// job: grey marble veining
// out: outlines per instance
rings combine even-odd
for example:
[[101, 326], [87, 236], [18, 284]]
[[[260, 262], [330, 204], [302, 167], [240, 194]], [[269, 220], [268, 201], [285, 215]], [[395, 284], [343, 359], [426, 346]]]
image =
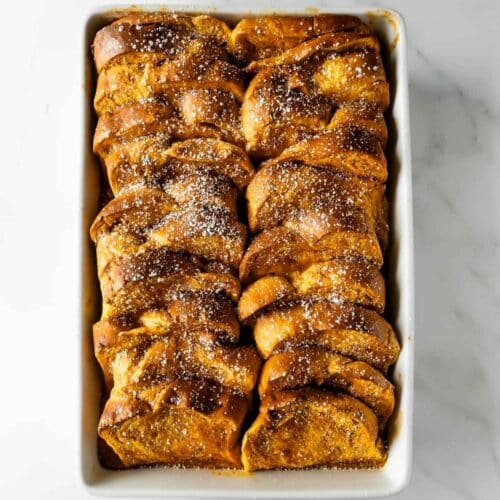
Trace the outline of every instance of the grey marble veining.
[[414, 461], [413, 476], [409, 488], [398, 498], [493, 499], [500, 498], [500, 431], [499, 417], [500, 337], [499, 321], [500, 308], [499, 209], [498, 196], [500, 185], [500, 69], [493, 46], [493, 19], [500, 19], [499, 4], [495, 2], [456, 4], [447, 1], [432, 7], [433, 15], [429, 16], [421, 4], [398, 6], [407, 19], [410, 37], [409, 56], [415, 216], [416, 284], [416, 343]]

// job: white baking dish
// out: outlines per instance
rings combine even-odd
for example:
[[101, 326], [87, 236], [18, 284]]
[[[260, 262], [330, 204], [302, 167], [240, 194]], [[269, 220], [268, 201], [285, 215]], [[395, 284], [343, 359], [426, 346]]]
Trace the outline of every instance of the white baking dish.
[[[95, 123], [91, 105], [94, 88], [93, 64], [89, 48], [96, 31], [109, 20], [110, 7], [89, 12], [85, 21], [82, 45], [84, 91], [82, 101], [84, 119], [82, 124], [83, 144], [81, 171], [82, 221], [82, 303], [81, 352], [81, 478], [88, 491], [95, 495], [236, 498], [331, 498], [381, 496], [394, 493], [404, 488], [410, 477], [413, 403], [414, 278], [413, 267], [413, 232], [406, 34], [404, 23], [400, 15], [393, 11], [356, 8], [339, 8], [324, 2], [321, 9], [306, 9], [296, 0], [260, 4], [254, 0], [251, 8], [242, 1], [223, 0], [207, 3], [202, 1], [188, 6], [166, 1], [161, 8], [190, 12], [209, 12], [230, 19], [261, 13], [271, 13], [314, 14], [320, 12], [353, 14], [370, 23], [386, 47], [385, 62], [392, 90], [393, 104], [387, 118], [392, 137], [388, 150], [390, 180], [388, 190], [391, 206], [391, 241], [387, 261], [389, 318], [398, 333], [402, 349], [392, 377], [398, 392], [397, 408], [390, 426], [389, 441], [390, 445], [388, 461], [383, 469], [374, 471], [346, 471], [324, 470], [260, 472], [251, 475], [219, 473], [203, 470], [184, 470], [161, 468], [124, 471], [110, 471], [101, 467], [97, 458], [96, 433], [99, 415], [100, 380], [98, 367], [93, 355], [91, 325], [96, 320], [100, 297], [98, 290], [93, 244], [88, 239], [88, 229], [96, 213], [99, 193], [99, 165], [91, 150], [91, 139]], [[158, 6], [147, 6], [146, 10], [158, 10]]]

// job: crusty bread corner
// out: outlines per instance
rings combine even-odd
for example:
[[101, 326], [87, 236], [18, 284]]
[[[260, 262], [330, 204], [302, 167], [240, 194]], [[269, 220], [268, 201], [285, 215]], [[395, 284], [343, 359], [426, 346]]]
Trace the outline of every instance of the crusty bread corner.
[[[380, 114], [388, 108], [390, 100], [388, 85], [377, 39], [364, 25], [351, 25], [350, 29], [342, 30], [342, 22], [337, 26], [338, 30], [328, 31], [328, 23], [316, 31], [311, 17], [304, 27], [311, 33], [304, 33], [299, 21], [288, 19], [284, 22], [288, 27], [281, 26], [281, 21], [268, 18], [267, 20], [243, 21], [233, 30], [232, 41], [235, 51], [245, 58], [245, 53], [254, 57], [247, 69], [255, 74], [246, 91], [242, 106], [242, 125], [249, 153], [258, 160], [277, 157], [287, 148], [339, 124], [348, 122], [357, 115], [359, 125], [385, 144], [386, 135]], [[267, 47], [259, 32], [266, 30], [277, 33], [276, 45], [271, 41]], [[287, 39], [285, 32], [290, 29], [290, 24], [298, 28], [300, 36]], [[337, 122], [334, 115], [345, 108], [357, 111], [342, 113]]]
[[365, 34], [369, 33], [369, 28], [354, 16], [324, 14], [313, 16], [269, 16], [241, 19], [230, 34], [230, 46], [232, 51], [240, 61], [246, 64], [268, 58], [278, 56], [284, 52], [308, 40], [313, 39], [324, 34], [339, 32], [349, 32]]
[[240, 468], [240, 449], [238, 441], [240, 427], [251, 403], [248, 396], [240, 395], [220, 386], [205, 382], [182, 380], [174, 380], [169, 383], [157, 384], [143, 390], [138, 390], [132, 385], [114, 388], [104, 408], [99, 425], [99, 436], [103, 438], [118, 456], [125, 467], [160, 464], [188, 467], [223, 468]]
[[134, 13], [120, 18], [111, 24], [101, 29], [96, 35], [92, 47], [96, 68], [99, 73], [107, 63], [117, 56], [131, 52], [167, 52], [171, 50], [181, 51], [185, 48], [185, 44], [196, 35], [213, 39], [220, 45], [227, 46], [230, 36], [230, 30], [224, 22], [213, 17], [204, 15], [198, 16], [193, 16], [164, 13]]
[[253, 471], [271, 469], [290, 469], [314, 467], [354, 468], [364, 468], [381, 467], [386, 461], [386, 451], [378, 434], [378, 425], [376, 416], [365, 404], [349, 396], [330, 393], [313, 389], [299, 389], [299, 390], [275, 392], [261, 401], [259, 415], [244, 436], [242, 448], [242, 462], [246, 471]]

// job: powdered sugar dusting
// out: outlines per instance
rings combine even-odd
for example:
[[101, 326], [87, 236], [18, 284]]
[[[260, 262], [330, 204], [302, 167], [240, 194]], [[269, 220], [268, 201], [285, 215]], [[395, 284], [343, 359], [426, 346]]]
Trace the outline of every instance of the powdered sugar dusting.
[[[257, 235], [245, 257], [242, 274], [248, 281], [270, 272], [284, 277], [290, 284], [286, 294], [260, 288], [264, 305], [253, 315], [255, 340], [259, 350], [280, 373], [260, 411], [269, 416], [270, 428], [261, 422], [257, 434], [247, 433], [248, 443], [259, 434], [267, 462], [264, 468], [314, 465], [301, 432], [317, 418], [327, 421], [333, 408], [342, 408], [335, 422], [338, 441], [348, 450], [363, 425], [369, 425], [371, 407], [380, 419], [389, 416], [379, 411], [386, 380], [368, 365], [384, 370], [396, 360], [398, 348], [392, 328], [376, 313], [384, 308], [384, 284], [378, 268], [387, 232], [383, 183], [387, 174], [383, 153], [387, 132], [382, 118], [389, 99], [378, 43], [365, 26], [353, 17], [257, 18], [232, 31], [213, 17], [158, 14], [132, 14], [103, 29], [96, 38], [94, 52], [100, 75], [94, 104], [100, 117], [94, 147], [103, 160], [115, 198], [102, 210], [93, 226], [103, 297], [103, 315], [95, 330], [96, 353], [111, 392], [100, 422], [100, 432], [126, 466], [156, 463], [185, 466], [239, 466], [240, 454], [237, 439], [261, 365], [255, 347], [243, 345], [235, 310], [241, 287], [235, 275], [245, 248], [246, 230], [238, 218], [239, 198], [247, 185], [249, 227]], [[283, 439], [272, 439], [275, 421], [285, 425], [288, 418], [298, 421], [298, 446], [283, 447]], [[374, 442], [369, 444], [358, 462], [369, 464], [383, 460]], [[270, 158], [251, 182], [253, 167], [240, 145], [257, 159]], [[328, 465], [344, 466], [345, 459], [332, 456]], [[251, 55], [246, 73], [253, 77], [248, 86], [242, 64]], [[260, 460], [245, 449], [247, 463]]]
[[[116, 198], [104, 208], [93, 227], [104, 300], [103, 316], [98, 331], [106, 334], [96, 338], [101, 366], [114, 386], [100, 422], [102, 431], [125, 465], [142, 463], [133, 446], [134, 440], [149, 448], [147, 462], [235, 466], [239, 460], [235, 449], [229, 449], [224, 436], [238, 433], [248, 407], [248, 394], [255, 385], [260, 361], [254, 348], [238, 344], [239, 329], [234, 306], [241, 288], [234, 274], [243, 253], [246, 228], [238, 221], [237, 204], [238, 191], [247, 185], [253, 170], [243, 150], [220, 140], [243, 143], [238, 104], [243, 95], [243, 72], [233, 65], [225, 43], [222, 23], [203, 16], [197, 18], [170, 16], [137, 20], [118, 22], [109, 28], [109, 52], [115, 52], [101, 71], [95, 105], [101, 116], [95, 146], [104, 161]], [[190, 443], [198, 443], [191, 460], [176, 455], [175, 447], [189, 448]], [[205, 434], [201, 439], [194, 434], [205, 418]], [[161, 449], [154, 438], [161, 435]], [[169, 430], [174, 424], [176, 436]], [[169, 423], [162, 431], [161, 422]]]

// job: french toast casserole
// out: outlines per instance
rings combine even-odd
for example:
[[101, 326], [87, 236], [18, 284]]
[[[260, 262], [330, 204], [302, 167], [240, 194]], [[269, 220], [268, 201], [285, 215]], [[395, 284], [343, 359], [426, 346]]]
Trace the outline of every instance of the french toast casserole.
[[241, 19], [234, 26], [208, 15], [161, 13], [128, 13], [97, 32], [92, 48], [98, 76], [94, 104], [98, 119], [92, 146], [104, 170], [103, 205], [91, 228], [102, 295], [102, 315], [93, 328], [95, 354], [102, 370], [104, 403], [98, 429], [102, 463], [113, 468], [163, 464], [171, 466], [238, 469], [373, 468], [384, 466], [387, 454], [384, 435], [395, 404], [394, 387], [387, 377], [400, 352], [397, 337], [385, 318], [385, 283], [381, 270], [388, 239], [388, 213], [385, 192], [387, 165], [384, 150], [388, 136], [384, 115], [390, 98], [378, 41], [368, 26], [355, 17], [343, 15], [319, 15], [307, 17], [269, 16]]

